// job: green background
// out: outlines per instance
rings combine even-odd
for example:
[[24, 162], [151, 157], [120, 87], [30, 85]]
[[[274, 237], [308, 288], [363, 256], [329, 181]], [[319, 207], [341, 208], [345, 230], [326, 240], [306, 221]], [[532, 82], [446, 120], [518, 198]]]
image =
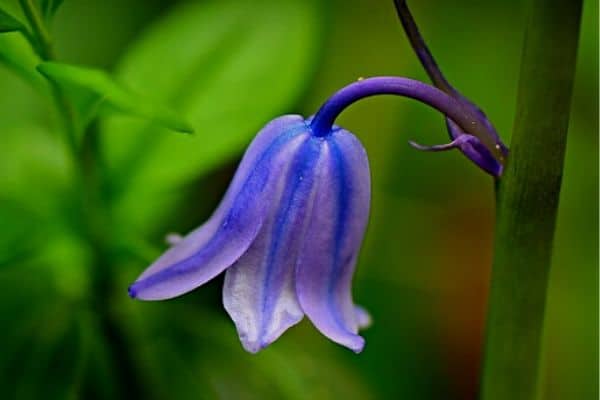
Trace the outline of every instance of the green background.
[[[97, 238], [85, 231], [78, 208], [82, 193], [73, 189], [74, 174], [63, 144], [61, 128], [42, 77], [31, 68], [39, 61], [29, 54], [30, 65], [17, 73], [5, 56], [27, 48], [14, 33], [0, 34], [0, 49], [0, 397], [12, 399], [64, 398], [249, 399], [472, 399], [476, 396], [491, 262], [494, 216], [493, 181], [457, 152], [426, 154], [410, 149], [407, 140], [433, 145], [448, 141], [442, 116], [413, 101], [389, 97], [370, 98], [348, 108], [337, 122], [360, 137], [370, 156], [373, 186], [372, 213], [355, 280], [353, 297], [370, 311], [375, 323], [363, 333], [368, 345], [360, 356], [326, 340], [305, 320], [257, 356], [245, 353], [221, 304], [222, 277], [181, 298], [159, 303], [136, 302], [127, 297], [126, 288], [165, 246], [163, 239], [167, 232], [187, 232], [209, 216], [229, 182], [244, 148], [261, 126], [279, 114], [296, 113], [309, 116], [337, 89], [363, 76], [398, 75], [427, 80], [401, 29], [391, 1], [348, 0], [218, 1], [178, 2], [130, 0], [66, 0], [56, 15], [51, 27], [59, 61], [106, 69], [122, 84], [183, 114], [195, 130], [194, 137], [171, 132], [143, 120], [107, 111], [89, 128], [90, 147], [102, 162], [84, 176], [95, 197], [82, 201], [85, 214], [99, 220], [101, 257]], [[598, 1], [585, 2], [546, 320], [543, 388], [543, 399], [598, 399]], [[458, 0], [451, 2], [433, 1], [410, 4], [422, 32], [451, 83], [486, 111], [506, 143], [510, 144], [527, 2]], [[0, 0], [0, 5], [18, 14], [15, 1]]]

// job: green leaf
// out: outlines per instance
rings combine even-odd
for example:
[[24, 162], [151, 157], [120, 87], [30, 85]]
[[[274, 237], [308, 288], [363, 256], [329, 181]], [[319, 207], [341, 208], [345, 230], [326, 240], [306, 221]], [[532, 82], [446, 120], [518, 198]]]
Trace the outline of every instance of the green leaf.
[[321, 23], [320, 2], [299, 0], [249, 2], [229, 0], [185, 3], [178, 6], [166, 17], [155, 24], [133, 45], [118, 68], [117, 76], [132, 87], [145, 90], [152, 98], [164, 100], [188, 115], [197, 131], [195, 136], [175, 136], [151, 129], [143, 123], [126, 118], [112, 118], [104, 123], [102, 139], [108, 164], [127, 192], [121, 210], [125, 217], [140, 223], [159, 220], [156, 215], [158, 209], [168, 207], [180, 192], [177, 188], [238, 155], [263, 125], [276, 116], [293, 111], [292, 107], [306, 88], [317, 58]]
[[14, 17], [8, 13], [0, 9], [0, 33], [10, 32], [15, 31], [21, 31], [25, 32], [26, 30], [25, 26], [19, 21]]
[[39, 64], [40, 60], [24, 37], [19, 33], [13, 32], [0, 35], [0, 63], [23, 78], [37, 89], [41, 91], [47, 91], [47, 85], [39, 74], [34, 68]]
[[79, 113], [79, 121], [81, 129], [94, 117], [101, 111], [114, 111], [143, 118], [153, 123], [161, 125], [176, 131], [191, 133], [193, 129], [174, 112], [161, 106], [159, 101], [148, 101], [146, 97], [131, 91], [116, 83], [105, 71], [53, 62], [44, 62], [37, 67], [38, 71], [51, 81], [62, 87], [69, 98], [73, 100]]

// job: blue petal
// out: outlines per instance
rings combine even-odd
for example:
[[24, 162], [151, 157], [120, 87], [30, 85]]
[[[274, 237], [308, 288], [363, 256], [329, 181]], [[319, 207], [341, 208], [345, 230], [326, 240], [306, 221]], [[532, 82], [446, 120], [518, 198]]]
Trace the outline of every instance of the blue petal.
[[313, 196], [315, 167], [318, 161], [322, 140], [309, 138], [296, 156], [285, 183], [273, 200], [276, 205], [272, 210], [255, 241], [245, 254], [226, 272], [223, 296], [224, 305], [236, 325], [242, 344], [247, 351], [255, 353], [274, 341], [286, 330], [301, 320], [304, 315], [295, 294], [295, 266], [307, 225], [307, 212]]
[[476, 137], [468, 134], [465, 134], [456, 139], [458, 148], [474, 163], [485, 171], [494, 176], [497, 177], [501, 176], [503, 171], [503, 166], [480, 140]]
[[300, 134], [307, 129], [301, 116], [285, 116], [274, 120], [261, 130], [245, 154], [232, 183], [219, 207], [208, 221], [170, 249], [148, 268], [128, 290], [132, 297], [147, 300], [158, 300], [172, 298], [190, 291], [211, 279], [235, 262], [248, 248], [258, 233], [267, 214], [269, 205], [282, 179], [282, 171], [289, 169], [290, 162], [303, 140]]
[[357, 334], [359, 326], [358, 316], [351, 296], [351, 283], [357, 257], [367, 223], [370, 203], [370, 179], [368, 162], [365, 151], [359, 141], [350, 132], [339, 130], [326, 137], [322, 157], [324, 161], [320, 169], [314, 201], [305, 240], [296, 266], [296, 283], [298, 299], [304, 312], [316, 327], [328, 338], [357, 352], [363, 349], [364, 339]]

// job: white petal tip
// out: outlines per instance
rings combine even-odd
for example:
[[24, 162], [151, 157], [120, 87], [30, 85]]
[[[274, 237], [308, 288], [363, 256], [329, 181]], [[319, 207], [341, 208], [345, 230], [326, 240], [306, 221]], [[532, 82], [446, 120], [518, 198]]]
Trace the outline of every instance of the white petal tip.
[[247, 341], [242, 338], [241, 339], [242, 346], [246, 352], [253, 354], [256, 354], [263, 349], [268, 346], [268, 343], [266, 344], [261, 343], [257, 341], [253, 341], [251, 342]]
[[368, 311], [362, 307], [360, 306], [355, 306], [355, 309], [356, 319], [359, 329], [364, 329], [369, 328], [372, 324], [372, 318]]
[[333, 337], [326, 335], [329, 339], [338, 344], [352, 351], [357, 354], [362, 352], [365, 346], [365, 340], [362, 336], [349, 333], [343, 337]]
[[356, 338], [350, 343], [344, 346], [346, 346], [347, 347], [355, 353], [358, 354], [362, 352], [365, 346], [365, 339], [360, 336], [356, 336]]
[[165, 243], [171, 246], [174, 246], [181, 242], [184, 238], [183, 236], [177, 233], [170, 232], [172, 233], [168, 233], [165, 237]]

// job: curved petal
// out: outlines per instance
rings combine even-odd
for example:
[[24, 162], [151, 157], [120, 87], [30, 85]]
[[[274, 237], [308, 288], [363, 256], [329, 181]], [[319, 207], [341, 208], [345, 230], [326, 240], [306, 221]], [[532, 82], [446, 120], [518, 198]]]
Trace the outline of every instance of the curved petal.
[[140, 275], [138, 281], [158, 272], [163, 269], [192, 255], [200, 249], [214, 234], [233, 205], [234, 201], [240, 192], [254, 166], [270, 146], [277, 147], [294, 135], [305, 129], [305, 124], [301, 116], [295, 115], [287, 115], [275, 119], [266, 125], [256, 136], [246, 151], [238, 167], [231, 183], [219, 205], [208, 221], [197, 228], [180, 240]]
[[259, 133], [246, 153], [222, 202], [209, 221], [188, 235], [164, 254], [143, 273], [129, 289], [131, 297], [147, 300], [158, 300], [170, 298], [183, 294], [201, 285], [215, 276], [235, 262], [248, 248], [259, 231], [267, 212], [268, 205], [282, 178], [282, 174], [289, 166], [289, 160], [298, 149], [303, 140], [300, 136], [306, 127], [300, 116], [286, 116], [275, 120], [269, 124]]
[[[469, 134], [462, 134], [453, 141], [455, 143], [455, 147], [459, 148], [463, 154], [479, 167], [493, 176], [498, 177], [502, 175], [503, 170], [503, 166], [477, 137]], [[448, 120], [448, 126], [453, 126], [457, 129], [461, 129], [450, 120]]]
[[[493, 176], [498, 177], [502, 174], [503, 166], [485, 146], [481, 143], [480, 139], [472, 135], [466, 133], [453, 121], [446, 116], [446, 124], [451, 138], [455, 141], [460, 141], [469, 142], [464, 146], [457, 146], [464, 155], [478, 166]], [[495, 141], [497, 149], [499, 149], [505, 157], [508, 155], [508, 149], [500, 140], [494, 128], [481, 111], [473, 105], [476, 111], [477, 109], [482, 117], [482, 121], [492, 135]], [[474, 143], [478, 150], [474, 150], [470, 143]]]
[[368, 219], [370, 200], [370, 181], [368, 161], [362, 145], [350, 132], [339, 130], [326, 138], [323, 150], [323, 167], [318, 172], [316, 193], [303, 246], [296, 267], [296, 284], [298, 298], [303, 310], [317, 328], [328, 338], [357, 352], [361, 351], [364, 345], [364, 339], [357, 335], [359, 323], [351, 294], [351, 282], [356, 260]]
[[449, 143], [439, 145], [425, 146], [413, 141], [409, 141], [410, 146], [420, 151], [435, 152], [440, 152], [454, 149], [458, 149], [468, 158], [479, 167], [488, 173], [496, 177], [500, 177], [503, 171], [503, 166], [485, 146], [478, 138], [472, 135], [463, 133], [459, 126], [449, 119], [447, 119], [449, 129], [458, 135], [458, 136]]
[[296, 296], [295, 287], [295, 266], [307, 225], [307, 207], [311, 204], [314, 193], [314, 173], [322, 141], [311, 137], [298, 153], [288, 174], [285, 186], [272, 202], [276, 204], [256, 239], [246, 253], [231, 267], [226, 271], [223, 295], [223, 301], [225, 308], [235, 323], [240, 338], [245, 349], [250, 352], [255, 353], [273, 342], [286, 330], [301, 320], [303, 313]]

